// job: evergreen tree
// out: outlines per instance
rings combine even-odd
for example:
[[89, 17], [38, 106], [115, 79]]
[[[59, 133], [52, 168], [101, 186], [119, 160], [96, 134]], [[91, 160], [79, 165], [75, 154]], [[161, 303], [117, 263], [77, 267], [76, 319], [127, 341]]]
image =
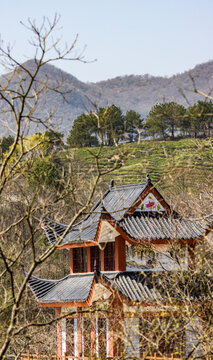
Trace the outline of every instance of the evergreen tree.
[[132, 142], [136, 140], [138, 140], [138, 138], [143, 127], [143, 120], [145, 119], [141, 119], [141, 115], [135, 111], [134, 110], [130, 110], [126, 112], [125, 118], [125, 122], [126, 132], [127, 132], [129, 141]]
[[181, 105], [174, 102], [170, 102], [168, 103], [156, 104], [151, 110], [148, 115], [146, 122], [146, 127], [149, 133], [154, 136], [155, 134], [159, 135], [165, 139], [168, 135], [174, 140], [175, 133], [180, 127], [180, 123], [185, 114], [185, 108]]
[[83, 115], [78, 116], [75, 120], [69, 136], [67, 139], [67, 143], [72, 147], [86, 147], [97, 146], [98, 144], [98, 139], [96, 134], [97, 132], [97, 124], [95, 127], [94, 120], [91, 115], [81, 114]]

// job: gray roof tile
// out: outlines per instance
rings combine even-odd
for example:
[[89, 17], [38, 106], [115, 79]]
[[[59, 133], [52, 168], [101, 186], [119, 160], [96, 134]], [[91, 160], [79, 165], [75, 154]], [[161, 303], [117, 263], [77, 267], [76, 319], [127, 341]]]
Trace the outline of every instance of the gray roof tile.
[[79, 302], [86, 301], [89, 295], [94, 277], [94, 273], [87, 273], [85, 274], [71, 274], [60, 280], [51, 281], [38, 278], [32, 275], [29, 281], [28, 284], [37, 299], [41, 303]]
[[[86, 301], [89, 295], [93, 281], [94, 277], [94, 273], [77, 273], [75, 274], [71, 274], [59, 280], [47, 280], [41, 279], [32, 275], [29, 280], [28, 285], [32, 291], [37, 300], [41, 303], [56, 303], [77, 302], [81, 302]], [[109, 280], [115, 276], [119, 272], [106, 272]]]
[[[186, 272], [166, 271], [131, 271], [117, 272], [105, 272], [98, 275], [113, 289], [117, 290], [121, 294], [127, 299], [134, 302], [153, 302], [183, 301], [187, 299], [192, 300], [196, 300], [207, 299], [213, 292], [213, 280], [205, 274], [191, 274]], [[28, 284], [37, 299], [41, 303], [55, 303], [82, 302], [87, 300], [91, 289], [94, 277], [94, 273], [87, 273], [83, 274], [71, 274], [60, 280], [51, 281], [40, 279], [32, 275]]]
[[172, 301], [199, 300], [203, 300], [211, 297], [213, 293], [213, 279], [204, 274], [193, 274], [185, 272], [167, 271], [152, 271], [130, 272], [126, 271], [116, 274], [113, 278], [109, 279], [107, 275], [101, 274], [102, 278], [127, 299], [136, 302], [154, 302], [163, 301], [167, 302]]
[[208, 229], [212, 226], [213, 220], [213, 215], [203, 218], [196, 219], [184, 218], [179, 217], [173, 218], [164, 214], [153, 213], [137, 212], [133, 216], [125, 217], [116, 223], [132, 238], [138, 240], [147, 240], [170, 239], [170, 240], [177, 239], [181, 240], [192, 239], [196, 239], [200, 237], [205, 234]]
[[[87, 216], [83, 220], [76, 224], [72, 226], [71, 230], [66, 236], [63, 240], [61, 244], [72, 243], [80, 243], [86, 241], [94, 241], [95, 238], [103, 207], [105, 211], [109, 213], [116, 221], [120, 220], [127, 211], [136, 201], [140, 195], [145, 189], [148, 183], [140, 183], [138, 184], [134, 184], [126, 185], [122, 186], [112, 187], [103, 195], [102, 199], [98, 201]], [[46, 218], [42, 220], [42, 226], [50, 243], [53, 244], [59, 236], [63, 235], [64, 231], [66, 230], [67, 226]]]

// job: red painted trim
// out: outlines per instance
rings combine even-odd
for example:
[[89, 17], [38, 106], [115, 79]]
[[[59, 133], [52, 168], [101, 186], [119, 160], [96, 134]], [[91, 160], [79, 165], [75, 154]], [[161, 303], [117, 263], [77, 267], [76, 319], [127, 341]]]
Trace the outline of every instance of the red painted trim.
[[47, 303], [40, 303], [39, 305], [42, 307], [54, 307], [58, 308], [65, 307], [82, 307], [89, 306], [89, 304], [87, 300], [84, 302], [63, 302]]
[[88, 247], [87, 250], [87, 272], [91, 272], [91, 256], [90, 247]]
[[73, 250], [74, 249], [70, 248], [70, 273], [73, 274]]
[[101, 264], [100, 265], [101, 271], [104, 271], [104, 249], [101, 249], [100, 252], [100, 260]]
[[140, 204], [145, 198], [148, 194], [152, 188], [152, 186], [150, 185], [148, 185], [139, 196], [138, 198], [133, 205], [127, 212], [127, 215], [130, 215], [134, 213], [134, 212]]
[[86, 242], [72, 244], [68, 244], [62, 245], [57, 247], [57, 249], [73, 248], [87, 247], [96, 246], [99, 244], [96, 242], [88, 242], [90, 241]]
[[171, 215], [172, 212], [170, 207], [163, 198], [160, 194], [153, 186], [149, 185], [146, 188], [136, 201], [132, 208], [131, 207], [127, 213], [128, 215], [132, 215], [134, 212], [146, 197], [149, 193], [152, 193], [155, 197], [165, 209], [167, 213], [167, 214]]

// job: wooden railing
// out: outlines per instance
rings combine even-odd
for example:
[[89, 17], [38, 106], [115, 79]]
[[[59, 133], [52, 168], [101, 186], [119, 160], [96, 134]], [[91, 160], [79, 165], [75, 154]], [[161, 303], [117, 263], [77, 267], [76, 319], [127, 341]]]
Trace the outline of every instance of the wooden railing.
[[68, 356], [64, 356], [48, 355], [40, 354], [22, 353], [19, 359], [22, 360], [90, 360], [90, 358], [88, 357], [82, 357]]
[[[103, 359], [99, 357], [85, 357], [65, 356], [48, 355], [40, 354], [32, 354], [28, 352], [29, 353], [24, 353], [20, 355], [20, 360], [92, 360], [93, 358], [97, 360], [124, 360], [126, 356], [123, 356], [107, 357]], [[169, 358], [169, 356], [163, 357], [159, 357], [155, 352], [153, 356], [146, 356], [144, 353], [144, 356], [141, 356], [141, 359], [146, 360], [183, 360], [183, 358], [178, 358], [173, 354], [171, 354]], [[207, 356], [203, 359], [208, 360], [213, 360], [213, 356]], [[135, 358], [136, 357], [127, 356], [127, 360], [134, 360]]]
[[[83, 357], [67, 356], [63, 356], [49, 355], [51, 356], [39, 354], [24, 353], [20, 355], [20, 360], [91, 360], [91, 357]], [[158, 357], [156, 353], [155, 352], [154, 356], [149, 356], [143, 355], [145, 356], [140, 357], [145, 360], [182, 360], [181, 358], [177, 358], [172, 353], [170, 357]], [[123, 356], [107, 357], [104, 359], [97, 357], [93, 356], [98, 360], [114, 360], [125, 359], [125, 357]], [[129, 356], [127, 356], [128, 360], [132, 359], [132, 360], [136, 358]], [[209, 360], [213, 360], [213, 359], [207, 359]]]

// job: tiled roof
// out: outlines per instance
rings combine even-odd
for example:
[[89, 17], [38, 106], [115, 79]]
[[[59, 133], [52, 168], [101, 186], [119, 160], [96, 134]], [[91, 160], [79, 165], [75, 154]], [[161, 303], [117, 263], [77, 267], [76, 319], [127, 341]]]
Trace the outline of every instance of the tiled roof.
[[207, 217], [196, 219], [176, 217], [176, 218], [163, 214], [154, 213], [148, 212], [135, 212], [134, 216], [129, 217], [125, 217], [117, 223], [131, 238], [139, 240], [175, 239], [183, 240], [186, 239], [196, 239], [204, 235], [213, 222], [213, 215]]
[[[152, 185], [150, 181], [145, 183], [133, 184], [115, 187], [111, 186], [91, 210], [89, 214], [80, 222], [72, 226], [71, 230], [64, 238], [60, 245], [75, 243], [90, 242], [95, 240], [98, 227], [102, 214], [109, 214], [114, 221], [125, 231], [130, 238], [138, 240], [179, 239], [179, 240], [196, 239], [204, 235], [213, 222], [213, 215], [205, 218], [197, 219], [183, 218], [179, 217], [177, 213], [173, 212], [171, 217], [165, 212], [161, 213], [155, 212], [144, 212], [136, 211], [132, 216], [127, 216], [127, 210], [133, 206], [139, 197], [144, 191], [148, 185]], [[42, 220], [42, 226], [50, 243], [53, 244], [66, 230], [67, 226], [46, 218]]]
[[130, 272], [125, 271], [117, 274], [114, 278], [109, 279], [106, 275], [102, 275], [103, 279], [128, 300], [139, 303], [144, 302], [156, 302], [189, 301], [202, 300], [211, 298], [213, 293], [213, 280], [205, 274], [191, 274], [190, 272], [162, 271], [152, 271]]
[[119, 221], [124, 215], [127, 211], [136, 201], [141, 194], [145, 189], [147, 187], [147, 183], [139, 183], [137, 184], [133, 184], [121, 186], [119, 186], [111, 188], [107, 195], [104, 198], [102, 202], [104, 207], [109, 214], [116, 220]]
[[[41, 279], [32, 275], [28, 283], [29, 286], [37, 300], [41, 303], [55, 303], [78, 302], [82, 302], [86, 301], [89, 295], [93, 281], [94, 277], [94, 273], [74, 273], [76, 274], [71, 274], [59, 280], [55, 280], [51, 281], [49, 280]], [[106, 272], [108, 279], [110, 279], [115, 276], [118, 272]]]
[[[62, 241], [61, 245], [68, 243], [72, 243], [88, 241], [94, 241], [96, 235], [97, 229], [101, 215], [102, 208], [112, 216], [115, 220], [119, 221], [127, 211], [136, 201], [140, 195], [145, 189], [148, 183], [140, 183], [138, 184], [132, 184], [123, 186], [111, 187], [109, 189], [91, 210], [90, 214], [85, 217], [84, 220], [72, 226], [71, 230]], [[47, 218], [42, 220], [42, 226], [50, 243], [53, 244], [56, 240], [56, 238], [62, 235], [66, 229], [66, 225], [61, 224]]]
[[31, 276], [28, 282], [28, 285], [31, 289], [33, 293], [37, 299], [38, 300], [43, 297], [53, 288], [54, 288], [59, 281], [55, 280], [49, 280], [41, 279], [37, 277], [33, 276]]
[[[97, 275], [97, 281], [100, 276], [111, 288], [116, 290], [128, 300], [139, 303], [150, 303], [162, 302], [202, 300], [207, 299], [213, 294], [213, 280], [204, 274], [191, 274], [190, 272], [164, 271], [125, 271], [123, 272], [105, 272]], [[79, 274], [71, 274], [60, 280], [51, 281], [40, 279], [32, 275], [28, 284], [37, 299], [41, 304], [50, 303], [83, 302], [87, 300], [90, 292], [95, 274], [92, 273]]]
[[44, 231], [47, 238], [51, 245], [55, 243], [56, 242], [56, 238], [62, 236], [66, 230], [67, 229], [67, 225], [62, 224], [54, 221], [47, 217], [41, 220], [41, 226]]
[[79, 302], [86, 301], [89, 295], [92, 284], [94, 277], [94, 273], [88, 273], [84, 274], [73, 274], [69, 275], [62, 279], [53, 281], [45, 280], [32, 276], [28, 282], [29, 286], [37, 299], [40, 303], [71, 302]]
[[74, 243], [78, 242], [78, 243], [86, 241], [94, 241], [95, 239], [96, 234], [101, 215], [101, 208], [97, 208], [95, 211], [88, 216], [84, 220], [73, 226], [71, 230], [66, 236], [62, 242], [62, 244], [70, 243]]

